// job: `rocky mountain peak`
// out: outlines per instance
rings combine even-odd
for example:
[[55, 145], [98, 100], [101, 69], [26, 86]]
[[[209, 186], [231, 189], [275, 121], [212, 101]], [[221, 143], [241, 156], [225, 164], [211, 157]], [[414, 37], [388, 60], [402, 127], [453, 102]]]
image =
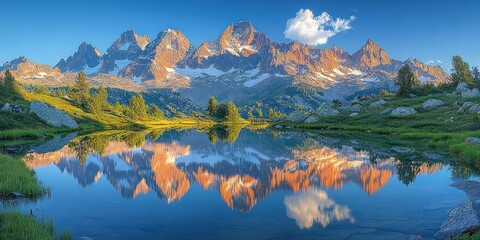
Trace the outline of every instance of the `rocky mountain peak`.
[[101, 61], [102, 57], [101, 53], [97, 48], [86, 42], [82, 42], [79, 46], [76, 52], [71, 56], [66, 59], [62, 59], [55, 67], [59, 68], [61, 72], [77, 72], [83, 70], [87, 68], [93, 68], [99, 65]]
[[4, 63], [2, 67], [0, 67], [0, 71], [2, 71], [6, 69], [10, 69], [13, 70], [17, 69], [18, 65], [22, 63], [25, 63], [29, 61], [25, 56], [21, 56], [19, 57], [14, 59], [5, 63]]
[[137, 35], [135, 31], [133, 30], [128, 30], [124, 32], [123, 32], [120, 36], [111, 46], [107, 51], [108, 52], [112, 51], [113, 50], [121, 50], [125, 51], [129, 50], [130, 47], [137, 47], [141, 49], [142, 50], [144, 50], [146, 46], [151, 40], [147, 35]]
[[366, 43], [360, 50], [353, 54], [353, 58], [356, 63], [363, 69], [370, 69], [374, 67], [380, 66], [391, 65], [391, 61], [386, 51], [377, 44], [372, 40], [368, 39]]

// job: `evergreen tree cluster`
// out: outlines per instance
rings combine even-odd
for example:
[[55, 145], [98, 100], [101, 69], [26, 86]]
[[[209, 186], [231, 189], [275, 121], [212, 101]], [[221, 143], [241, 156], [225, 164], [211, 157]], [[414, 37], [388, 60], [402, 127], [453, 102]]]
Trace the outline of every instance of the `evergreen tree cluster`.
[[236, 106], [233, 102], [234, 101], [230, 101], [227, 103], [223, 102], [219, 104], [217, 100], [213, 97], [211, 97], [208, 103], [207, 110], [206, 108], [205, 114], [210, 117], [221, 121], [234, 122], [242, 121], [243, 119], [240, 114]]
[[465, 82], [470, 85], [475, 84], [480, 84], [480, 73], [478, 69], [478, 67], [474, 67], [470, 68], [470, 65], [461, 58], [463, 57], [457, 56], [453, 56], [452, 59], [452, 64], [453, 68], [451, 70], [451, 79], [454, 83]]

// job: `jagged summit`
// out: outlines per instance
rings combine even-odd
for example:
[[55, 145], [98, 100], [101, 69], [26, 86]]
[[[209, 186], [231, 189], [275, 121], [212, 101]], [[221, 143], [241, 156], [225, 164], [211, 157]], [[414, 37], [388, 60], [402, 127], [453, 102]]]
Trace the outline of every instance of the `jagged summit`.
[[100, 64], [102, 58], [102, 54], [97, 48], [90, 44], [84, 41], [79, 46], [76, 52], [71, 56], [66, 59], [61, 59], [59, 63], [55, 67], [59, 68], [61, 72], [77, 72], [83, 70], [90, 69], [94, 68]]

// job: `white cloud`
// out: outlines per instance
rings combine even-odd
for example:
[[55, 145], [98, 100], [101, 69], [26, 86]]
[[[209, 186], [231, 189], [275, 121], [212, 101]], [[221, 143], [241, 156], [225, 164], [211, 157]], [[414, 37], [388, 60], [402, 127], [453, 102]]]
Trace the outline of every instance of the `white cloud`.
[[286, 208], [288, 217], [295, 219], [297, 225], [301, 228], [308, 228], [312, 227], [314, 223], [320, 223], [324, 228], [333, 221], [338, 221], [347, 220], [354, 224], [355, 220], [351, 213], [350, 209], [346, 206], [339, 205], [334, 201], [330, 199], [325, 191], [312, 189], [306, 191], [298, 193], [294, 195], [285, 197], [284, 201]]
[[284, 35], [286, 38], [310, 45], [319, 45], [327, 43], [328, 39], [334, 36], [338, 33], [351, 29], [351, 22], [357, 17], [353, 16], [347, 19], [338, 18], [334, 19], [326, 12], [323, 12], [320, 16], [315, 16], [311, 10], [307, 9], [300, 9], [296, 14], [295, 18], [292, 18], [287, 21]]

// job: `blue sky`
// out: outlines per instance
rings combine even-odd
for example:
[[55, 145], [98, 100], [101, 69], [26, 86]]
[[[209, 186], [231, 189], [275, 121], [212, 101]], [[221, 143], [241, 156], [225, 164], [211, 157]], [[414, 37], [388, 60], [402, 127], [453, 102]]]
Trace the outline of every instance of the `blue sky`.
[[2, 3], [0, 18], [2, 26], [0, 41], [0, 62], [2, 63], [22, 55], [36, 62], [54, 65], [62, 58], [71, 55], [82, 41], [86, 41], [98, 47], [103, 53], [122, 32], [128, 29], [133, 29], [140, 34], [148, 34], [153, 39], [160, 30], [167, 28], [180, 29], [195, 46], [204, 41], [214, 40], [229, 24], [242, 20], [250, 20], [258, 30], [266, 33], [273, 41], [288, 42], [293, 41], [284, 37], [287, 20], [295, 17], [299, 9], [310, 9], [316, 17], [326, 11], [333, 18], [348, 19], [355, 15], [349, 30], [340, 32], [328, 39], [328, 43], [316, 46], [321, 48], [330, 47], [334, 44], [352, 53], [361, 47], [369, 37], [383, 47], [393, 59], [417, 58], [423, 61], [441, 61], [444, 68], [449, 69], [451, 56], [455, 54], [461, 55], [472, 65], [480, 65], [480, 13], [480, 1], [472, 0], [458, 0], [454, 1], [438, 0], [258, 0], [229, 1], [211, 0], [196, 1], [178, 0], [173, 1], [153, 0], [126, 1], [122, 0], [99, 0], [71, 1], [67, 0], [37, 1], [16, 0]]

